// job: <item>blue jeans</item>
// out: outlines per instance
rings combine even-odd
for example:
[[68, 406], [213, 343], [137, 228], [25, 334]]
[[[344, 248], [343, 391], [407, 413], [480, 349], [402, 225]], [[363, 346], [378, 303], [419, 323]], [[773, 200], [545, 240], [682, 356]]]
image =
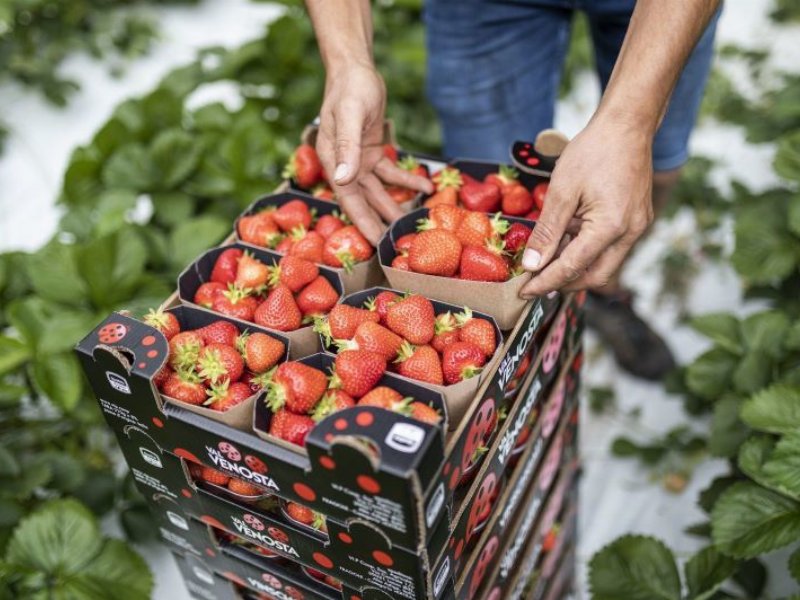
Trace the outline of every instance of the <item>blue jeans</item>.
[[[595, 55], [595, 64], [603, 90], [606, 86], [628, 27], [635, 0], [427, 0], [425, 7], [428, 54], [428, 95], [441, 120], [445, 155], [508, 162], [510, 146], [514, 140], [534, 139], [539, 131], [552, 126], [562, 67], [568, 51], [573, 11], [580, 10], [587, 14]], [[653, 156], [655, 171], [665, 171], [679, 168], [688, 159], [688, 140], [697, 116], [712, 61], [717, 15], [707, 29], [691, 55], [672, 95], [667, 113], [654, 140]]]

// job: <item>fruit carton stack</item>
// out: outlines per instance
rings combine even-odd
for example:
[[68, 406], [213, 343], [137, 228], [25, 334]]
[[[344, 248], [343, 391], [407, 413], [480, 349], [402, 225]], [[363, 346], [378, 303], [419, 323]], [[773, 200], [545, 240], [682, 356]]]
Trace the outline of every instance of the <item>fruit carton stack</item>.
[[[402, 200], [422, 207], [392, 225], [376, 251], [338, 211], [335, 204], [283, 186], [279, 192], [256, 201], [232, 226], [233, 238], [197, 258], [179, 277], [176, 294], [142, 320], [115, 312], [79, 343], [76, 349], [108, 423], [115, 432], [138, 487], [151, 506], [161, 536], [174, 553], [192, 595], [199, 598], [438, 599], [553, 597], [555, 586], [568, 587], [574, 553], [579, 379], [581, 362], [581, 294], [522, 302], [515, 295], [526, 276], [517, 271], [519, 249], [508, 235], [516, 223], [530, 232], [531, 220], [480, 212], [485, 206], [468, 206], [486, 185], [496, 185], [501, 211], [517, 213], [534, 205], [540, 178], [515, 183], [510, 170], [483, 163], [444, 163], [421, 158], [438, 186], [433, 197]], [[447, 233], [462, 258], [422, 256], [415, 238], [427, 230]], [[292, 159], [290, 175], [311, 191], [322, 184], [306, 145]], [[488, 272], [463, 257], [483, 236], [502, 264]], [[454, 188], [457, 194], [449, 209], [436, 209]], [[397, 255], [409, 257], [409, 269], [391, 266]], [[515, 198], [505, 203], [504, 185]], [[519, 184], [530, 197], [521, 201]]]

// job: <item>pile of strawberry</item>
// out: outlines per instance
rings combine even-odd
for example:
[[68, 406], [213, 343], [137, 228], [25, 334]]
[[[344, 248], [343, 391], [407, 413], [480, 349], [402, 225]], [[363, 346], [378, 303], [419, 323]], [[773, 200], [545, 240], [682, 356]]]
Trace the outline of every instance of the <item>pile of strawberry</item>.
[[219, 320], [199, 329], [182, 331], [175, 314], [158, 309], [149, 311], [143, 321], [162, 332], [169, 342], [168, 362], [155, 376], [154, 383], [165, 396], [193, 405], [201, 405], [217, 411], [226, 411], [247, 399], [263, 386], [268, 373], [283, 356], [285, 349], [284, 343], [264, 333], [243, 331], [228, 321]]
[[303, 199], [295, 198], [279, 206], [268, 206], [256, 213], [243, 216], [238, 220], [237, 229], [239, 238], [244, 242], [335, 268], [343, 268], [349, 272], [355, 264], [368, 260], [374, 253], [374, 248], [355, 226], [350, 223], [347, 217], [336, 211], [318, 217]]
[[325, 337], [327, 345], [335, 343], [339, 350], [336, 361], [338, 377], [343, 378], [343, 369], [338, 366], [358, 359], [369, 366], [362, 369], [364, 373], [381, 372], [387, 369], [412, 379], [437, 385], [453, 384], [477, 375], [497, 348], [495, 329], [491, 322], [474, 316], [469, 308], [456, 315], [448, 311], [437, 316], [430, 300], [418, 294], [413, 294], [403, 297], [389, 290], [381, 292], [361, 308], [339, 303], [332, 309], [325, 321], [319, 320], [315, 328]]
[[269, 430], [270, 434], [289, 443], [303, 446], [307, 435], [319, 421], [338, 411], [358, 405], [373, 406], [395, 411], [425, 422], [438, 423], [441, 417], [435, 409], [412, 398], [405, 398], [393, 388], [377, 385], [386, 368], [386, 361], [375, 353], [364, 351], [350, 351], [337, 356], [333, 375], [329, 377], [322, 371], [298, 361], [291, 361], [280, 364], [270, 378], [268, 385], [267, 405], [273, 412]]
[[203, 481], [219, 487], [225, 487], [231, 492], [243, 496], [249, 496], [253, 497], [265, 495], [266, 492], [257, 487], [239, 478], [228, 475], [218, 470], [195, 463], [189, 463], [189, 471], [194, 481]]
[[546, 182], [539, 183], [530, 191], [518, 180], [519, 174], [513, 167], [501, 165], [498, 172], [486, 175], [482, 181], [476, 179], [454, 167], [446, 167], [432, 177], [436, 191], [422, 205], [429, 208], [440, 205], [455, 206], [460, 203], [465, 209], [482, 212], [495, 212], [500, 211], [507, 216], [518, 216], [534, 220], [538, 219], [548, 187]]
[[313, 529], [322, 533], [327, 533], [327, 526], [325, 517], [323, 514], [313, 510], [299, 503], [289, 501], [284, 503], [282, 509], [286, 517], [308, 528]]
[[476, 212], [452, 205], [438, 205], [429, 209], [428, 217], [419, 221], [417, 232], [401, 236], [395, 242], [396, 255], [391, 264], [393, 268], [424, 274], [488, 282], [504, 282], [521, 273], [521, 258], [532, 229], [521, 223], [510, 223], [496, 214], [492, 217], [483, 212]]
[[319, 315], [325, 314], [338, 302], [339, 294], [326, 278], [320, 274], [318, 266], [313, 262], [296, 256], [283, 256], [277, 264], [268, 266], [249, 253], [237, 248], [228, 248], [221, 253], [215, 263], [208, 282], [200, 284], [193, 298], [194, 303], [231, 317], [256, 323], [266, 328], [286, 332], [296, 330]]
[[[326, 200], [334, 200], [334, 193], [314, 147], [307, 144], [301, 144], [293, 153], [283, 172], [283, 177], [294, 181], [295, 185], [303, 191], [307, 191], [318, 198]], [[386, 157], [400, 168], [420, 176], [429, 178], [428, 170], [410, 155], [400, 158], [396, 147], [390, 144], [385, 144], [382, 151]], [[399, 204], [413, 200], [418, 195], [416, 191], [398, 186], [386, 186], [385, 190], [392, 199]]]

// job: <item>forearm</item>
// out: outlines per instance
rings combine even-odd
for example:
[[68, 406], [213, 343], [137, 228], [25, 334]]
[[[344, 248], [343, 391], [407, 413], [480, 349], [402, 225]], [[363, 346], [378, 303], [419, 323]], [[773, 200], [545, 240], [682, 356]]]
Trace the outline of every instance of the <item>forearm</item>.
[[671, 93], [692, 50], [714, 14], [719, 4], [719, 0], [639, 0], [636, 4], [629, 28], [611, 77], [596, 115], [600, 117], [609, 117], [618, 122], [628, 123], [631, 128], [651, 136], [655, 133], [666, 111]]
[[324, 65], [329, 75], [339, 69], [353, 63], [372, 65], [372, 41], [373, 33], [370, 2], [366, 0], [305, 0], [313, 24]]

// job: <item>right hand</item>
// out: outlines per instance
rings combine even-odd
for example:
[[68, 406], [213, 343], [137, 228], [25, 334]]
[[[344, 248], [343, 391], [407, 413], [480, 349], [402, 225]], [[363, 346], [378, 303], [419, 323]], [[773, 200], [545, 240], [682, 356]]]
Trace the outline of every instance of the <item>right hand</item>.
[[397, 167], [383, 153], [384, 118], [386, 99], [386, 90], [383, 80], [372, 64], [355, 63], [328, 72], [323, 103], [320, 113], [320, 124], [316, 145], [319, 156], [337, 200], [342, 209], [372, 244], [376, 245], [386, 227], [382, 220], [393, 221], [404, 214], [384, 189], [384, 184], [400, 186], [431, 194], [434, 186], [425, 178], [414, 175]]

